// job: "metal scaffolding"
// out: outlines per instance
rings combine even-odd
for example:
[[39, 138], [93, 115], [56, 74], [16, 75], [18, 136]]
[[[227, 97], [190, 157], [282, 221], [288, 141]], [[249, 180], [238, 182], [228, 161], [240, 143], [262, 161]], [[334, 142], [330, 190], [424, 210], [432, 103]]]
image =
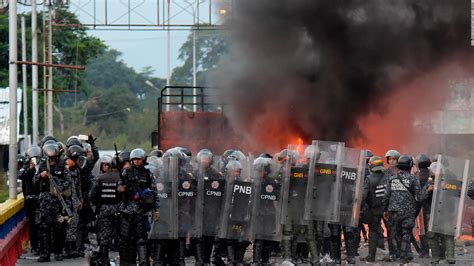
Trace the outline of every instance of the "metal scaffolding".
[[82, 26], [94, 30], [201, 30], [218, 29], [222, 27], [224, 19], [231, 2], [224, 0], [195, 0], [189, 1], [179, 0], [92, 0], [86, 1], [74, 0], [70, 0], [64, 5], [69, 7], [69, 11], [74, 13], [82, 20], [80, 25], [69, 22], [67, 18], [61, 18], [58, 12], [56, 22], [53, 26], [60, 27], [73, 27]]

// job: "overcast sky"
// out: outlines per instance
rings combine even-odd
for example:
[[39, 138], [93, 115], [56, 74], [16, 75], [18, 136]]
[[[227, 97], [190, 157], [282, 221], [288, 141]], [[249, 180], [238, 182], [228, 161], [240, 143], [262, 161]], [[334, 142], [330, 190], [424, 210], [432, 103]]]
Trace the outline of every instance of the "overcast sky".
[[[166, 61], [167, 31], [98, 30], [89, 30], [89, 34], [96, 36], [105, 41], [108, 46], [122, 52], [122, 58], [125, 63], [139, 71], [147, 66], [151, 66], [155, 71], [155, 75], [165, 79], [167, 70]], [[156, 0], [130, 1], [130, 8], [132, 11], [128, 16], [128, 1], [124, 0], [107, 0], [107, 22], [110, 24], [127, 24], [130, 17], [130, 22], [134, 24], [145, 24], [156, 23], [158, 19], [163, 24], [163, 10], [167, 10], [161, 5], [167, 1]], [[70, 10], [76, 14], [82, 23], [91, 24], [101, 24], [105, 23], [105, 0], [95, 0], [95, 19], [94, 16], [94, 0], [69, 0], [70, 6]], [[193, 12], [190, 4], [191, 2], [197, 11], [196, 6], [197, 0], [171, 0], [170, 11], [171, 15], [170, 24], [192, 24], [193, 20]], [[175, 30], [171, 32], [171, 49], [170, 53], [171, 63], [171, 70], [182, 63], [177, 59], [179, 49], [190, 32], [189, 30]], [[199, 0], [199, 14], [200, 22], [204, 23], [209, 21], [209, 6], [210, 0]], [[23, 6], [18, 3], [18, 13], [31, 11], [30, 7]], [[213, 5], [218, 1], [226, 1], [224, 0], [215, 0], [211, 2]], [[215, 23], [217, 18], [213, 15], [211, 19]], [[44, 7], [40, 5], [36, 8], [40, 11]]]

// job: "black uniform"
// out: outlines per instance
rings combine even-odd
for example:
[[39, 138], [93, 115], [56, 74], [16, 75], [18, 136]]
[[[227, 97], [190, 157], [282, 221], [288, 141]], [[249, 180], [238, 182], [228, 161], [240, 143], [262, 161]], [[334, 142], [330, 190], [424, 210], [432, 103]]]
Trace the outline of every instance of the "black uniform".
[[[384, 202], [384, 198], [386, 191], [388, 183], [388, 179], [386, 175], [382, 172], [371, 172], [369, 176], [365, 179], [363, 192], [362, 199], [363, 204], [367, 206], [366, 212], [367, 212], [366, 216], [368, 218], [367, 222], [369, 226], [369, 253], [368, 260], [375, 260], [377, 245], [379, 239], [379, 235], [378, 233], [381, 229], [381, 222], [385, 206]], [[383, 241], [383, 234], [382, 239]]]
[[113, 169], [112, 171], [97, 176], [95, 181], [92, 186], [90, 198], [92, 204], [96, 206], [98, 233], [99, 252], [93, 261], [99, 265], [108, 264], [110, 263], [109, 256], [109, 250], [112, 249], [113, 245], [117, 240], [117, 232], [118, 220], [117, 216], [120, 200], [118, 189], [118, 184], [120, 180], [120, 176], [117, 170]]
[[385, 196], [386, 208], [390, 215], [389, 221], [390, 231], [392, 233], [389, 240], [396, 249], [397, 250], [396, 254], [399, 255], [402, 260], [412, 260], [411, 247], [412, 231], [415, 225], [415, 219], [417, 214], [420, 195], [420, 187], [418, 179], [406, 171], [400, 170], [397, 175], [392, 176], [389, 181], [387, 188], [387, 192]]
[[147, 235], [145, 225], [147, 221], [147, 213], [152, 210], [158, 211], [159, 203], [155, 191], [154, 179], [150, 171], [143, 166], [138, 167], [133, 165], [130, 169], [125, 169], [120, 179], [119, 184], [124, 186], [125, 190], [122, 194], [122, 202], [119, 208], [121, 214], [121, 218], [119, 250], [121, 264], [136, 264], [136, 260], [137, 250], [140, 265], [146, 265], [148, 260], [147, 257]]
[[[392, 237], [391, 228], [389, 221], [382, 217], [385, 228], [386, 228], [389, 252], [389, 256], [392, 260], [393, 259], [397, 257], [397, 248], [392, 241], [388, 241], [394, 237]], [[389, 167], [384, 170], [385, 176], [385, 177], [389, 181], [392, 176], [397, 174], [399, 170], [397, 167]], [[383, 232], [379, 230], [378, 235], [379, 237], [383, 237]]]
[[[39, 170], [34, 177], [34, 184], [38, 186], [40, 191], [39, 198], [39, 233], [40, 259], [48, 262], [51, 251], [55, 254], [57, 259], [62, 259], [62, 255], [65, 239], [67, 219], [63, 219], [66, 215], [63, 207], [60, 202], [59, 198], [52, 194], [52, 186], [48, 177], [41, 177], [41, 173], [47, 170], [48, 157], [44, 157], [39, 164]], [[51, 178], [54, 178], [58, 186], [56, 191], [62, 194], [68, 208], [72, 208], [72, 203], [70, 195], [72, 196], [70, 172], [65, 168], [64, 161], [60, 161], [58, 157], [55, 164], [51, 165], [49, 173]], [[51, 240], [51, 233], [53, 237]]]

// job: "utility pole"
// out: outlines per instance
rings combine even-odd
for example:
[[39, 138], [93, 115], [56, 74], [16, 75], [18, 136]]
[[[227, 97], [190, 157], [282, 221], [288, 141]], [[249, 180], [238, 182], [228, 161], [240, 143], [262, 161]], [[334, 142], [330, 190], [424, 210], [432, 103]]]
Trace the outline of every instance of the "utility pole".
[[[28, 110], [27, 87], [27, 67], [26, 65], [22, 65], [22, 74], [23, 96], [23, 133], [24, 137], [25, 149], [26, 151], [29, 147], [28, 130]], [[27, 60], [26, 55], [26, 36], [25, 17], [21, 15], [21, 30], [22, 52], [22, 60], [25, 61]]]
[[[48, 114], [47, 109], [47, 83], [48, 77], [47, 68], [44, 64], [42, 73], [43, 75], [43, 87], [42, 85], [43, 91], [43, 135], [45, 136], [48, 134], [47, 129], [47, 125], [46, 123]], [[46, 2], [44, 2], [42, 9], [43, 10], [42, 15], [42, 51], [43, 57], [42, 55], [43, 63], [46, 64], [51, 62], [47, 62], [47, 58], [46, 49], [47, 51], [46, 42], [46, 37], [47, 33], [46, 24], [46, 19], [48, 10], [46, 7]]]
[[[48, 103], [47, 130], [48, 135], [53, 136], [53, 104], [54, 106], [53, 99], [53, 67], [49, 67], [48, 83], [47, 100]], [[50, 1], [49, 7], [48, 18], [48, 61], [51, 65], [53, 63], [52, 52], [53, 52], [52, 37], [52, 21], [54, 17], [54, 12], [53, 5]]]
[[[197, 87], [196, 86], [196, 31], [194, 27], [193, 29], [192, 35], [193, 37], [193, 87]], [[193, 112], [197, 112], [197, 89], [195, 88], [193, 90]], [[196, 11], [193, 6], [192, 8], [193, 12], [193, 22], [195, 28], [196, 26]]]
[[9, 77], [9, 148], [9, 198], [16, 200], [17, 196], [17, 152], [18, 148], [17, 139], [17, 81], [17, 52], [17, 5], [16, 0], [9, 0]]
[[[167, 77], [166, 82], [167, 86], [170, 86], [171, 71], [170, 60], [170, 11], [170, 0], [167, 0], [167, 26], [168, 24], [167, 31]], [[165, 106], [165, 111], [170, 111], [170, 106], [169, 102], [170, 100], [170, 96], [164, 98], [166, 99]], [[168, 88], [165, 93], [167, 94], [171, 94], [171, 90], [172, 89]]]
[[[33, 64], [32, 67], [32, 143], [36, 145], [39, 141], [38, 136], [39, 132], [38, 125], [38, 72], [38, 66]], [[32, 62], [37, 63], [38, 52], [37, 47], [38, 49], [37, 36], [37, 17], [36, 4], [36, 0], [31, 0], [32, 10], [31, 18], [32, 50]]]

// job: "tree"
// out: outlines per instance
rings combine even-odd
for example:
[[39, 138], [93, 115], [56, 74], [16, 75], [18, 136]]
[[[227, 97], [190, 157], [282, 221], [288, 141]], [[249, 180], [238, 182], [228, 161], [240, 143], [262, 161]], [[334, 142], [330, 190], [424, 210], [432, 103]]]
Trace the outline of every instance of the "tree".
[[[196, 32], [196, 66], [197, 70], [196, 73], [197, 79], [196, 81], [198, 85], [205, 85], [206, 81], [205, 79], [208, 72], [215, 68], [220, 59], [221, 55], [228, 53], [228, 43], [222, 35], [220, 31], [212, 30], [200, 30]], [[171, 78], [172, 84], [177, 85], [192, 85], [193, 57], [193, 35], [191, 32], [185, 43], [180, 47], [178, 59], [183, 60], [183, 65], [175, 68], [173, 71]]]

